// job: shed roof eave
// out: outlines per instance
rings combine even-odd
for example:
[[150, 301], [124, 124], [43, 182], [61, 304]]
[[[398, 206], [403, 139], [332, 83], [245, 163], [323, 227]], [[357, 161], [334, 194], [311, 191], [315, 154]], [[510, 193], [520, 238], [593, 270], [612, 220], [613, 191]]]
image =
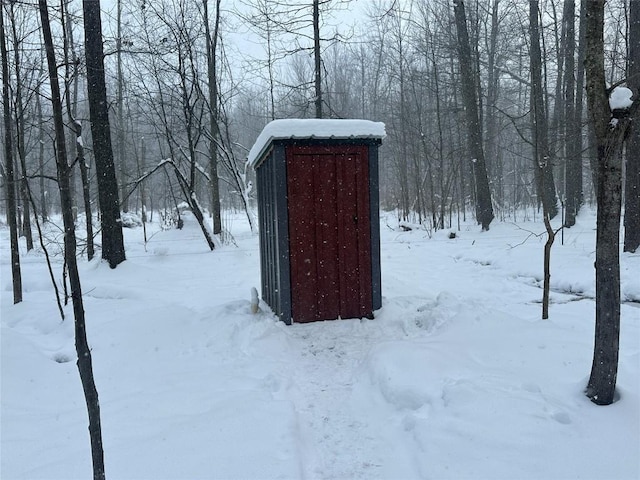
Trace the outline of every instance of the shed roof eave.
[[375, 139], [381, 140], [385, 138], [386, 134], [384, 123], [366, 120], [348, 119], [289, 119], [285, 120], [274, 120], [265, 126], [249, 153], [248, 162], [252, 168], [256, 168], [260, 163], [274, 141], [281, 140], [336, 140]]

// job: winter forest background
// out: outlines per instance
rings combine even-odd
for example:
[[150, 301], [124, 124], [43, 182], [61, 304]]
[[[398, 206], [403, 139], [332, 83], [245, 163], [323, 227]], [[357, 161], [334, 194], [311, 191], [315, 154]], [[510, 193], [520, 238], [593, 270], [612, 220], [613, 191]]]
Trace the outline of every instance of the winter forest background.
[[[114, 153], [123, 212], [169, 212], [182, 200], [175, 175], [160, 172], [137, 184], [137, 180], [171, 156], [188, 178], [192, 163], [197, 165], [193, 184], [202, 205], [210, 208], [210, 79], [215, 79], [215, 116], [219, 135], [217, 156], [221, 203], [224, 209], [242, 209], [253, 200], [245, 158], [261, 129], [270, 119], [315, 116], [313, 21], [311, 3], [264, 0], [209, 2], [209, 29], [205, 29], [203, 1], [190, 0], [142, 2], [106, 2], [102, 6], [106, 77]], [[447, 227], [473, 213], [475, 189], [471, 157], [467, 150], [453, 8], [450, 1], [320, 1], [322, 115], [328, 118], [362, 118], [385, 122], [388, 135], [381, 154], [381, 208], [397, 210], [399, 217], [432, 230]], [[466, 8], [474, 81], [493, 206], [497, 219], [534, 217], [539, 206], [533, 162], [530, 63], [529, 6], [526, 0], [467, 1]], [[592, 135], [587, 127], [586, 99], [583, 92], [584, 18], [579, 7], [567, 10], [568, 1], [540, 1], [540, 36], [545, 113], [547, 118], [554, 208], [581, 203], [594, 204]], [[48, 87], [37, 8], [30, 2], [4, 2], [11, 77], [11, 110], [18, 121], [16, 171], [26, 175], [41, 217], [60, 209], [54, 187], [55, 169], [50, 103], [42, 98]], [[74, 118], [83, 124], [91, 202], [97, 198], [88, 120], [81, 5], [77, 1], [50, 4], [57, 56], [64, 63], [59, 72]], [[605, 3], [606, 79], [611, 85], [626, 77], [629, 42], [629, 1], [618, 0]], [[81, 174], [75, 167], [72, 185], [76, 213], [83, 211]], [[214, 78], [208, 70], [207, 53], [215, 33]], [[20, 213], [29, 211], [24, 196], [17, 195]], [[69, 130], [69, 151], [74, 151], [73, 136]]]

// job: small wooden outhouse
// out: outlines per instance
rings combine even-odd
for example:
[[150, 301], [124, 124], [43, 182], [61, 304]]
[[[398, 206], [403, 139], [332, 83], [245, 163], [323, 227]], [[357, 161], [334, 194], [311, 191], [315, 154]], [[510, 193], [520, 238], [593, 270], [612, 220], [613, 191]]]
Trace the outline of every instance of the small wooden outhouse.
[[266, 126], [251, 150], [248, 160], [256, 172], [259, 216], [262, 298], [285, 323], [351, 318], [373, 318], [373, 311], [381, 307], [381, 290], [378, 174], [378, 147], [385, 135], [384, 124], [363, 120], [299, 120], [275, 120]]

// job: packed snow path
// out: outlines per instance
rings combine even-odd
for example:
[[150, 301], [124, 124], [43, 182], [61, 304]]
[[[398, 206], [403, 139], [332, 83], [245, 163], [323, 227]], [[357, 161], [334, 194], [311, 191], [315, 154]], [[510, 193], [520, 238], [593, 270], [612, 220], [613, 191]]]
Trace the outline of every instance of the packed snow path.
[[[277, 320], [263, 303], [259, 314], [250, 314], [250, 288], [259, 285], [257, 238], [249, 232], [241, 216], [227, 218], [238, 245], [208, 252], [194, 221], [188, 218], [184, 229], [156, 232], [144, 246], [141, 229], [125, 230], [128, 260], [114, 271], [98, 261], [81, 265], [89, 337], [101, 406], [107, 479], [430, 479], [639, 478], [637, 453], [640, 448], [640, 277], [640, 255], [622, 254], [622, 319], [619, 378], [620, 401], [607, 408], [593, 406], [581, 393], [590, 369], [593, 340], [593, 292], [594, 212], [585, 212], [553, 249], [551, 319], [540, 321], [540, 290], [543, 240], [528, 233], [545, 231], [538, 223], [495, 223], [489, 232], [480, 233], [476, 225], [465, 225], [454, 240], [445, 232], [399, 231], [391, 218], [382, 222], [383, 307], [372, 321], [356, 319], [287, 326]], [[78, 479], [92, 476], [84, 399], [74, 361], [73, 322], [60, 322], [41, 253], [22, 254], [25, 302], [12, 306], [7, 229], [0, 229], [2, 254], [1, 479]]]
[[300, 435], [301, 469], [304, 478], [363, 479], [379, 478], [381, 459], [377, 457], [379, 442], [376, 431], [355, 408], [352, 397], [354, 380], [353, 375], [364, 358], [363, 346], [370, 343], [359, 333], [359, 320], [341, 322], [328, 330], [321, 325], [297, 326], [291, 328], [291, 334], [300, 344], [299, 356], [291, 364], [291, 388], [290, 397], [293, 403]]

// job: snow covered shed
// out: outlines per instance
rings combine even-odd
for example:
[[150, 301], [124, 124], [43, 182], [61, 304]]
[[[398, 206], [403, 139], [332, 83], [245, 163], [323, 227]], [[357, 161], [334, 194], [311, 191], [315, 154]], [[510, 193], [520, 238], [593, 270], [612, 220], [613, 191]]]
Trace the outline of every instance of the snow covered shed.
[[249, 162], [256, 172], [259, 216], [262, 298], [285, 323], [352, 318], [373, 317], [373, 311], [381, 307], [380, 237], [379, 226], [378, 147], [385, 136], [385, 124], [363, 120], [296, 119], [271, 121], [264, 129], [249, 153]]

